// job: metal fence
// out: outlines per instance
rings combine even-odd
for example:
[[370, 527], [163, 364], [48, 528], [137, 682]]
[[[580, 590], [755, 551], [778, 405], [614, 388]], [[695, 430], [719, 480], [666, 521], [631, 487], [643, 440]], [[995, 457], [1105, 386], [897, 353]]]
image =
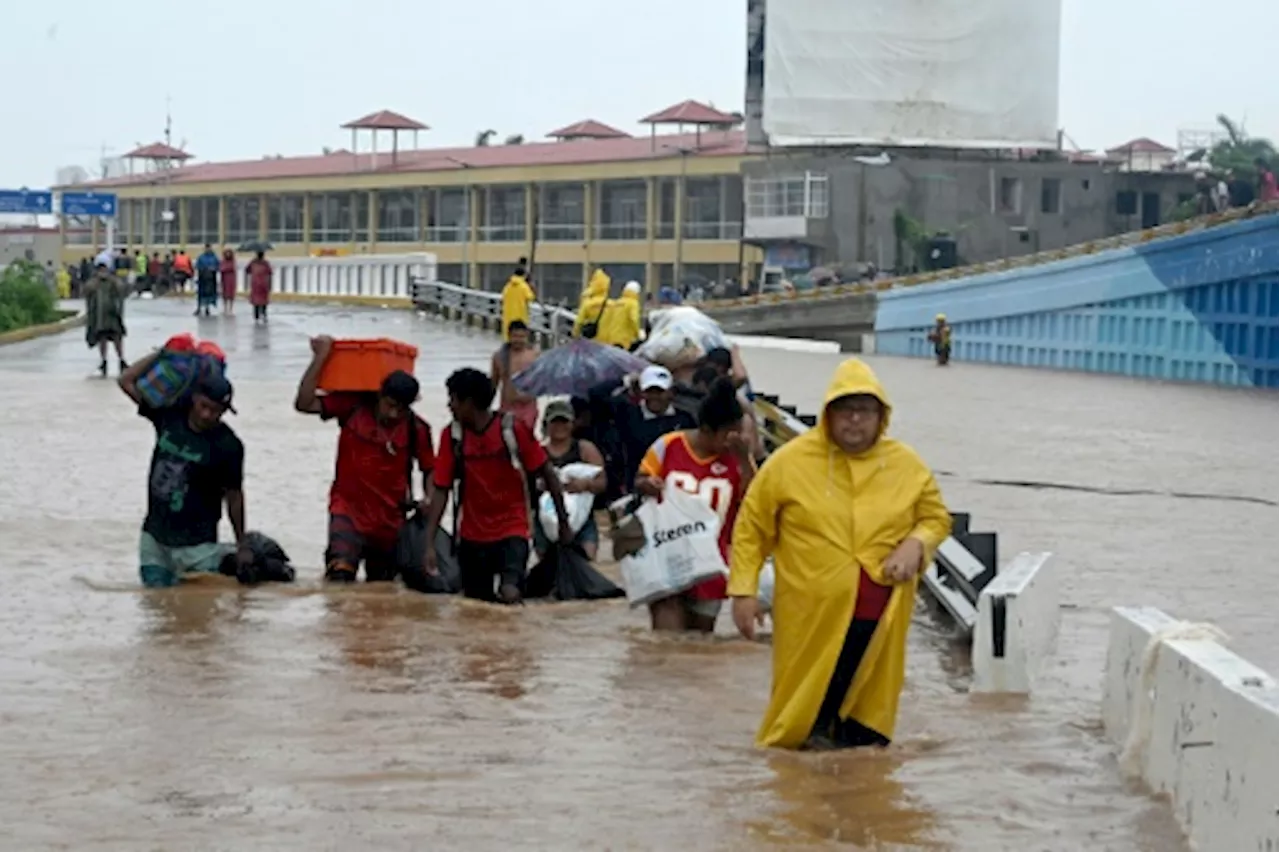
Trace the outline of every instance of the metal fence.
[[[502, 293], [467, 288], [459, 285], [416, 277], [412, 282], [411, 296], [414, 307], [418, 310], [498, 332], [501, 332], [502, 306]], [[531, 332], [545, 346], [552, 346], [570, 337], [576, 316], [575, 312], [563, 307], [535, 302], [530, 305], [529, 324]]]

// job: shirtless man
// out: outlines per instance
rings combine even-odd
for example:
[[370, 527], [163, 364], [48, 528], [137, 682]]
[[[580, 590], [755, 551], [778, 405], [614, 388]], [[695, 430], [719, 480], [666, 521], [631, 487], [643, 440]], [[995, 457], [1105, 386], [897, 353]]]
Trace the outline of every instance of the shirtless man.
[[541, 354], [538, 346], [532, 343], [528, 325], [520, 320], [513, 320], [507, 327], [508, 341], [493, 356], [491, 362], [491, 381], [499, 390], [499, 411], [510, 412], [536, 432], [538, 420], [537, 397], [517, 391], [511, 378], [530, 366]]

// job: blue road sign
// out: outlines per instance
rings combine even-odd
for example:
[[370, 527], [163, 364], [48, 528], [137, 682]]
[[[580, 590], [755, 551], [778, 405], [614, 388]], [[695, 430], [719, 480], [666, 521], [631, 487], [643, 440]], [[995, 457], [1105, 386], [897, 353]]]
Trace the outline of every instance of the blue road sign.
[[53, 210], [51, 191], [19, 189], [17, 190], [0, 190], [0, 213], [33, 214], [50, 214]]
[[118, 206], [118, 196], [110, 193], [78, 192], [62, 192], [61, 197], [61, 211], [63, 215], [115, 217]]

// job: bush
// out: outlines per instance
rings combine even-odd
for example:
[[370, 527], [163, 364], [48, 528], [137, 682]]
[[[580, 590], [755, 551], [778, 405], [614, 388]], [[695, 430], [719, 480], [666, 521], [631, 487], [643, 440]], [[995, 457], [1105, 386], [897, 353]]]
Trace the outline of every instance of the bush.
[[27, 261], [15, 261], [0, 273], [0, 333], [29, 326], [56, 322], [60, 317], [54, 293], [46, 284], [43, 271], [38, 264]]

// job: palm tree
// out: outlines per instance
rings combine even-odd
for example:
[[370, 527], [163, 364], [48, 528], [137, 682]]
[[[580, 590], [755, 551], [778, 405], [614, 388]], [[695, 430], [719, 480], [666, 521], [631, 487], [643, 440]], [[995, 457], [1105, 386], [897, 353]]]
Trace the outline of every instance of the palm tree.
[[504, 142], [505, 145], [518, 145], [523, 144], [525, 140], [523, 134], [514, 134], [507, 136]]
[[1242, 179], [1253, 182], [1257, 179], [1257, 159], [1263, 160], [1271, 171], [1275, 173], [1277, 166], [1277, 149], [1271, 141], [1258, 137], [1251, 137], [1246, 134], [1243, 128], [1224, 115], [1218, 114], [1217, 121], [1226, 134], [1227, 138], [1216, 143], [1209, 153], [1209, 161], [1215, 171], [1224, 172], [1230, 170]]
[[490, 129], [481, 131], [476, 135], [475, 142], [475, 147], [485, 147], [489, 145], [492, 139], [496, 134], [495, 130]]

